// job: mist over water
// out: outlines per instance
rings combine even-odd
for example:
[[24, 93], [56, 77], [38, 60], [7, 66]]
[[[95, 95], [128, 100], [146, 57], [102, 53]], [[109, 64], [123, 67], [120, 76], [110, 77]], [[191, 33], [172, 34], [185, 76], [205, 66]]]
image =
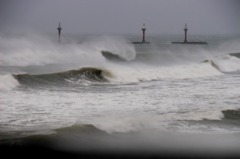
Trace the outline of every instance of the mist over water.
[[[143, 81], [149, 81], [173, 78], [174, 79], [209, 77], [220, 75], [224, 72], [228, 72], [239, 71], [240, 68], [239, 59], [236, 57], [228, 55], [240, 49], [238, 44], [239, 40], [237, 38], [222, 42], [216, 38], [211, 39], [210, 46], [190, 46], [173, 45], [156, 36], [151, 45], [135, 45], [131, 44], [131, 40], [123, 37], [105, 36], [91, 37], [84, 40], [73, 39], [71, 40], [63, 39], [62, 43], [58, 43], [48, 36], [40, 35], [27, 35], [29, 36], [7, 37], [1, 37], [0, 63], [1, 71], [0, 79], [3, 83], [0, 88], [3, 90], [10, 90], [19, 86], [19, 82], [11, 75], [24, 74], [32, 74], [32, 75], [56, 73], [79, 69], [88, 67], [103, 70], [103, 77], [112, 82], [123, 83], [129, 83]], [[102, 55], [101, 51], [107, 51], [124, 59], [124, 61], [111, 61], [111, 59], [107, 59]]]
[[[202, 46], [198, 45], [193, 46], [191, 45], [184, 46], [178, 45], [171, 45], [169, 40], [164, 40], [165, 37], [152, 37], [152, 45], [133, 45], [131, 42], [135, 37], [127, 39], [119, 36], [104, 36], [88, 37], [83, 40], [67, 38], [63, 38], [61, 43], [59, 43], [49, 36], [43, 35], [33, 35], [12, 37], [4, 36], [0, 37], [1, 45], [0, 53], [1, 81], [8, 81], [0, 87], [3, 89], [11, 89], [19, 86], [19, 82], [11, 75], [26, 74], [33, 75], [58, 73], [62, 72], [78, 70], [82, 68], [90, 68], [99, 69], [101, 74], [105, 78], [111, 82], [124, 83], [130, 83], [134, 82], [167, 79], [171, 78], [176, 79], [193, 78], [218, 76], [226, 72], [230, 72], [239, 71], [240, 67], [239, 58], [228, 54], [233, 53], [240, 49], [238, 44], [239, 38], [228, 38], [231, 40], [223, 41], [217, 37], [209, 39], [209, 45]], [[113, 60], [103, 56], [102, 51], [109, 52], [119, 59]]]

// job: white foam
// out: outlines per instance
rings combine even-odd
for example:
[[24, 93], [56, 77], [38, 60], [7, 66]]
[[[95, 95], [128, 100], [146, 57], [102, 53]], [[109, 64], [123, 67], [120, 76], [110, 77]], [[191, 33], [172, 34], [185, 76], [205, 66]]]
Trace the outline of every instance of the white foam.
[[17, 87], [18, 85], [19, 87], [19, 85], [18, 81], [11, 75], [7, 74], [5, 75], [0, 75], [0, 91], [3, 91], [10, 90]]
[[169, 78], [174, 79], [195, 78], [211, 76], [222, 75], [223, 74], [209, 64], [204, 63], [198, 64], [178, 65], [179, 66], [158, 67], [140, 64], [135, 64], [122, 66], [116, 65], [118, 66], [114, 65], [110, 67], [110, 71], [113, 73], [115, 78], [111, 79], [114, 81], [121, 82], [133, 82], [146, 81]]
[[186, 120], [195, 121], [199, 121], [204, 119], [211, 120], [221, 120], [224, 116], [222, 112], [221, 111], [223, 110], [207, 110], [209, 111], [190, 112], [179, 114], [175, 115], [177, 114], [168, 114], [168, 113], [160, 115], [157, 120], [164, 121], [181, 120], [181, 121]]
[[224, 72], [230, 72], [239, 71], [240, 69], [240, 59], [236, 57], [228, 55], [227, 55], [220, 57], [216, 57], [213, 59], [212, 60], [214, 64], [216, 64], [219, 69]]
[[93, 119], [89, 122], [82, 122], [82, 121], [79, 123], [87, 123], [92, 124], [98, 128], [105, 131], [109, 133], [121, 133], [134, 132], [145, 129], [145, 128], [149, 127], [150, 123], [154, 120], [152, 118], [145, 116], [147, 115], [140, 116], [135, 114], [131, 117], [112, 117], [111, 115], [111, 119], [110, 121], [109, 117], [105, 117], [94, 119]]
[[[150, 116], [150, 114], [146, 115], [141, 114], [141, 113], [137, 115], [136, 114], [132, 114], [132, 116], [124, 117], [105, 117], [94, 119], [85, 122], [81, 121], [80, 123], [86, 123], [95, 125], [96, 127], [109, 133], [120, 133], [135, 132], [150, 129], [154, 129], [163, 130], [167, 131], [170, 127], [169, 123], [178, 121], [181, 122], [182, 120], [181, 127], [188, 126], [184, 124], [187, 121], [200, 121], [204, 119], [211, 120], [221, 120], [224, 116], [221, 110], [210, 110], [212, 111], [191, 112], [180, 114], [181, 113], [174, 114], [176, 113], [165, 113], [161, 115], [158, 115], [160, 114]], [[184, 130], [185, 129], [181, 129], [180, 131]], [[199, 128], [201, 126], [197, 127], [195, 128]], [[177, 124], [176, 127], [178, 127]]]

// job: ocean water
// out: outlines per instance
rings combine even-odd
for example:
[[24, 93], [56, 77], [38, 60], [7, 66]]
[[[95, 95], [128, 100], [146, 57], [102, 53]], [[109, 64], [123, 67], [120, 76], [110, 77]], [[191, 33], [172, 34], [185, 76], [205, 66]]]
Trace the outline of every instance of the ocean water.
[[131, 36], [84, 36], [65, 36], [59, 44], [55, 36], [37, 35], [11, 36], [1, 35], [0, 40], [0, 144], [7, 150], [12, 151], [12, 148], [39, 146], [60, 152], [65, 152], [73, 154], [90, 153], [141, 154], [159, 154], [220, 155], [239, 155], [240, 135], [240, 61], [238, 57], [240, 53], [240, 37], [208, 36], [195, 36], [194, 40], [208, 41], [208, 45], [185, 45], [171, 44], [172, 41], [181, 41], [181, 37], [175, 36], [156, 36], [148, 37], [151, 44], [134, 45], [130, 42], [139, 40], [139, 37]]

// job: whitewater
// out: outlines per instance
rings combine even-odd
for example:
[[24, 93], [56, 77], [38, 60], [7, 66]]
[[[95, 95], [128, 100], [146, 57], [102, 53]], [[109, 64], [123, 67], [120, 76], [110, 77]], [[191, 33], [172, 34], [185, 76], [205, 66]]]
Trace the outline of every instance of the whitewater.
[[143, 153], [166, 152], [187, 152], [222, 154], [233, 154], [239, 152], [240, 140], [240, 110], [240, 57], [240, 37], [207, 37], [208, 45], [172, 45], [170, 39], [174, 42], [174, 38], [156, 36], [151, 38], [151, 44], [137, 45], [131, 44], [137, 37], [114, 36], [74, 37], [69, 36], [62, 39], [62, 43], [58, 43], [54, 36], [40, 35], [10, 36], [0, 35], [0, 145], [12, 145], [21, 146], [30, 143], [36, 144], [40, 140], [44, 141], [44, 145], [53, 149], [70, 152], [101, 151], [107, 152], [112, 151]]

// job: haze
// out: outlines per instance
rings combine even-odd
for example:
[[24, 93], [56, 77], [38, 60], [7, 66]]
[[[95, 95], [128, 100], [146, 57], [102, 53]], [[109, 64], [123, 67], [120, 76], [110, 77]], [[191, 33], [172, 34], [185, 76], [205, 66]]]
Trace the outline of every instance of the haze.
[[58, 22], [60, 21], [62, 25], [64, 33], [79, 34], [138, 34], [141, 27], [144, 23], [146, 24], [148, 33], [153, 35], [158, 34], [182, 34], [184, 25], [186, 22], [193, 34], [240, 34], [240, 21], [239, 17], [240, 13], [240, 0], [1, 0], [0, 5], [0, 33], [9, 32], [25, 32], [30, 31], [48, 33], [56, 33], [57, 31]]

